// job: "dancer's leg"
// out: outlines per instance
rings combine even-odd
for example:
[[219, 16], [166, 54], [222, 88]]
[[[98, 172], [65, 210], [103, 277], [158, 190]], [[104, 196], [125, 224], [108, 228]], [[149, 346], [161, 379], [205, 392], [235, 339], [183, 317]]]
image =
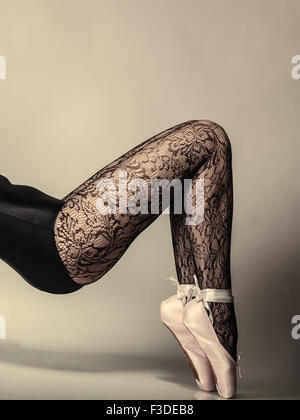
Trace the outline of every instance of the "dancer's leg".
[[[230, 264], [230, 250], [233, 198], [231, 156], [231, 146], [225, 131], [215, 126], [214, 133], [217, 138], [211, 151], [211, 155], [204, 165], [197, 169], [193, 175], [193, 183], [199, 178], [204, 179], [204, 219], [202, 223], [195, 225], [185, 225], [183, 215], [170, 214], [171, 226], [177, 275], [179, 283], [192, 283], [194, 273], [199, 278], [201, 289], [211, 288], [216, 289], [231, 289]], [[233, 358], [236, 359], [237, 331], [233, 303], [210, 303], [214, 316], [214, 327], [220, 341]], [[198, 126], [196, 130], [198, 136], [203, 138], [202, 127]], [[193, 192], [197, 188], [193, 185]]]
[[[117, 196], [117, 214], [99, 214], [97, 203], [100, 194], [97, 187], [103, 178], [110, 178], [119, 188], [119, 176], [121, 171], [126, 171], [129, 181], [135, 178], [143, 180], [150, 189], [152, 179], [165, 179], [170, 180], [188, 178], [190, 173], [203, 165], [209, 157], [216, 140], [214, 133], [216, 124], [208, 121], [190, 121], [178, 125], [143, 142], [104, 168], [66, 197], [64, 206], [58, 215], [55, 226], [55, 235], [57, 247], [63, 262], [74, 281], [80, 284], [92, 283], [100, 278], [116, 263], [136, 237], [157, 218], [159, 214], [120, 214], [119, 210], [123, 204], [121, 198]], [[202, 126], [201, 137], [197, 130]], [[152, 201], [149, 197], [149, 207]], [[131, 198], [129, 193], [126, 198]]]
[[174, 212], [170, 212], [170, 218], [172, 239], [174, 254], [177, 276], [178, 282], [181, 284], [193, 284], [194, 282], [193, 275], [196, 274], [196, 269], [195, 258], [192, 244], [190, 239], [189, 230], [185, 224], [185, 220], [186, 214], [174, 214]]
[[[191, 283], [195, 272], [201, 281], [201, 288], [230, 288], [230, 268], [229, 264], [232, 202], [231, 153], [228, 137], [220, 126], [210, 121], [190, 121], [171, 128], [143, 142], [104, 168], [66, 197], [64, 206], [58, 215], [55, 226], [55, 235], [57, 247], [61, 258], [73, 280], [80, 284], [88, 284], [101, 278], [120, 258], [135, 238], [158, 217], [158, 214], [122, 214], [118, 212], [122, 205], [121, 199], [117, 196], [117, 214], [100, 215], [96, 205], [99, 197], [97, 186], [102, 178], [108, 178], [118, 184], [120, 171], [126, 171], [129, 181], [135, 178], [143, 179], [149, 189], [153, 178], [166, 179], [205, 178], [205, 203], [204, 222], [197, 225], [185, 226], [182, 215], [171, 215], [174, 247], [179, 283]], [[215, 329], [222, 343], [232, 356], [236, 358], [236, 331], [233, 304], [213, 303], [212, 308], [215, 315]], [[129, 193], [126, 198], [131, 198]]]

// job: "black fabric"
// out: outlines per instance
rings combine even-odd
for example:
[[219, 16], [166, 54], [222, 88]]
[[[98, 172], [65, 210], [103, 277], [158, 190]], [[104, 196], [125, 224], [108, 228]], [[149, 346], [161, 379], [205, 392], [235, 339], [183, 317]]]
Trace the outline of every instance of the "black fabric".
[[63, 205], [63, 201], [51, 197], [34, 188], [11, 184], [5, 177], [0, 176], [0, 258], [8, 264], [16, 271], [32, 286], [42, 291], [53, 294], [67, 294], [79, 290], [82, 286], [75, 283], [70, 277], [58, 254], [54, 238], [54, 224], [58, 213]]

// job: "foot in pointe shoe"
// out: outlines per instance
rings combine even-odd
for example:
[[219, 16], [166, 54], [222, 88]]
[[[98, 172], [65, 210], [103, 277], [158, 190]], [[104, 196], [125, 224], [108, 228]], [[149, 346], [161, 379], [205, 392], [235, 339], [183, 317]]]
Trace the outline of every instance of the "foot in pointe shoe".
[[213, 312], [211, 308], [210, 304], [232, 304], [233, 300], [231, 290], [215, 289], [209, 289], [201, 290], [195, 277], [195, 284], [190, 284], [180, 285], [175, 278], [169, 278], [178, 284], [177, 295], [172, 296], [161, 303], [161, 319], [175, 337], [182, 349], [190, 365], [195, 377], [197, 384], [202, 391], [210, 392], [217, 388], [218, 393], [221, 398], [230, 399], [235, 395], [237, 383], [236, 373], [238, 364], [220, 342], [213, 326], [214, 322]]
[[178, 285], [177, 295], [172, 296], [162, 302], [160, 307], [161, 319], [162, 321], [174, 336], [181, 348], [186, 358], [195, 377], [196, 383], [200, 390], [207, 392], [215, 391], [215, 383], [208, 359], [191, 332], [186, 327], [183, 322], [185, 302], [187, 297], [194, 286], [194, 284], [189, 285]]
[[233, 304], [233, 297], [230, 289], [207, 289], [201, 290], [198, 284], [197, 278], [195, 278], [196, 286], [193, 290], [193, 298], [185, 305], [183, 319], [183, 323], [193, 335], [207, 357], [209, 361], [217, 390], [221, 398], [229, 399], [233, 398], [236, 393], [237, 383], [237, 367], [239, 367], [238, 361], [235, 361], [231, 355], [224, 347], [221, 343], [217, 334], [214, 328], [214, 315], [209, 303], [216, 303]]

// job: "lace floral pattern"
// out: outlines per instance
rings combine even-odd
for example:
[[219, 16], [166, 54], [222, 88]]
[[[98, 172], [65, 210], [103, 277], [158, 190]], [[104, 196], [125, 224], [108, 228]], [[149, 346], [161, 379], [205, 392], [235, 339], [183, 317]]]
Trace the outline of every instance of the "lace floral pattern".
[[236, 362], [237, 358], [237, 345], [238, 335], [235, 315], [234, 306], [232, 303], [210, 303], [211, 308], [213, 312], [214, 318], [214, 328], [218, 337], [219, 341], [232, 357]]
[[[99, 196], [97, 185], [101, 178], [110, 178], [118, 186], [120, 170], [126, 171], [129, 183], [132, 179], [140, 178], [145, 181], [150, 189], [152, 179], [193, 179], [193, 192], [195, 183], [198, 178], [204, 179], [204, 221], [196, 226], [184, 224], [185, 214], [174, 214], [172, 201], [170, 216], [173, 246], [178, 279], [180, 283], [192, 283], [193, 274], [197, 275], [202, 288], [231, 288], [230, 269], [230, 247], [232, 212], [232, 191], [231, 146], [226, 133], [217, 123], [204, 120], [192, 120], [177, 125], [141, 143], [102, 169], [63, 199], [65, 204], [59, 213], [55, 225], [55, 238], [59, 254], [72, 279], [79, 284], [88, 284], [99, 280], [121, 257], [136, 237], [157, 218], [160, 214], [113, 214], [101, 215], [97, 210], [97, 200]], [[216, 330], [219, 336], [223, 338], [222, 344], [234, 355], [235, 328], [233, 324], [233, 314], [231, 317], [219, 308], [217, 315]], [[118, 196], [117, 207], [121, 204]], [[152, 206], [150, 197], [148, 206]], [[164, 210], [160, 207], [160, 213]]]

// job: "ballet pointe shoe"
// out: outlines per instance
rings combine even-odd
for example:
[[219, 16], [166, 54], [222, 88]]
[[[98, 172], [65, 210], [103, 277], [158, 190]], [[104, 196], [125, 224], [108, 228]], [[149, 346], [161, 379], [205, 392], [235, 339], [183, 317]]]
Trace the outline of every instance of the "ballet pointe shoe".
[[32, 286], [42, 291], [55, 294], [64, 294], [73, 292], [81, 288], [70, 277], [60, 258], [56, 247], [54, 235], [54, 224], [58, 213], [63, 206], [64, 202], [48, 195], [32, 187], [11, 184], [7, 178], [0, 176], [0, 258], [24, 278]]
[[184, 309], [184, 305], [183, 301], [187, 300], [189, 294], [194, 286], [194, 284], [190, 285], [178, 285], [177, 295], [172, 296], [162, 302], [160, 306], [161, 320], [170, 331], [177, 341], [184, 353], [192, 371], [197, 385], [201, 391], [210, 392], [215, 389], [215, 382], [212, 373], [209, 361], [205, 354], [190, 331], [186, 327], [183, 322]]
[[185, 305], [183, 319], [184, 324], [194, 336], [209, 360], [218, 392], [221, 398], [230, 399], [235, 395], [237, 386], [237, 368], [238, 364], [225, 349], [220, 342], [213, 327], [213, 315], [207, 302], [220, 302], [229, 303], [234, 301], [230, 290], [214, 289], [209, 289], [201, 290], [197, 285], [193, 290], [194, 298]]

